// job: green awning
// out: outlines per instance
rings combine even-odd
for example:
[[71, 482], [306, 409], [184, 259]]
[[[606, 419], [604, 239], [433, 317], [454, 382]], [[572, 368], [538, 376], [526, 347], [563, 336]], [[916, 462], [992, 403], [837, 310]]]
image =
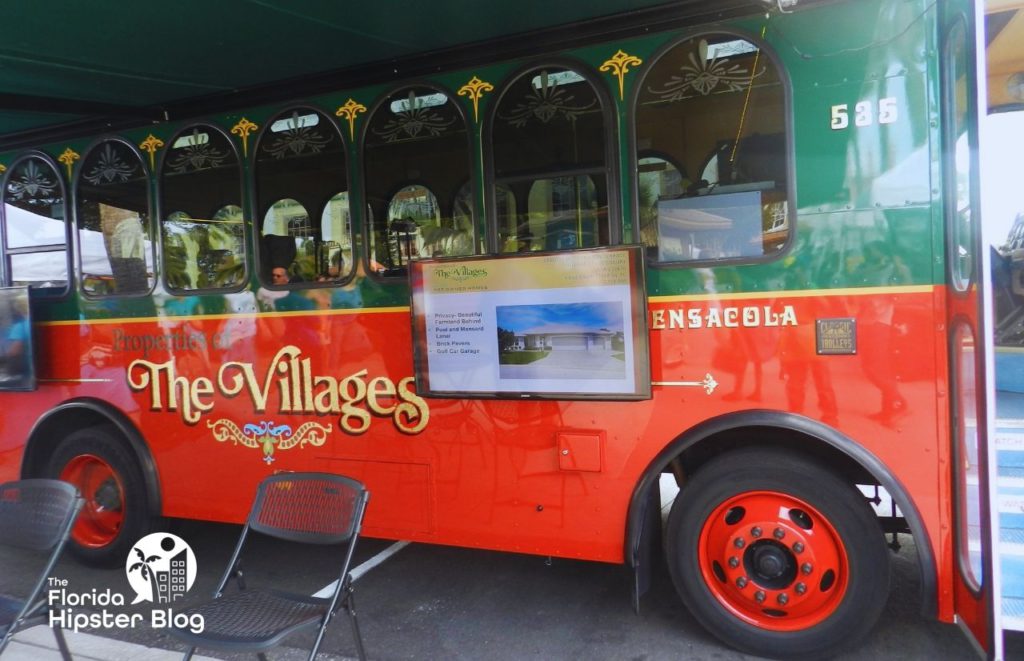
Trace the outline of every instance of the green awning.
[[496, 48], [528, 54], [540, 30], [559, 30], [560, 26], [575, 26], [557, 34], [563, 37], [596, 24], [606, 33], [637, 19], [701, 11], [712, 18], [726, 6], [765, 7], [759, 0], [738, 1], [654, 0], [377, 0], [366, 2], [335, 0], [89, 0], [14, 0], [4, 4], [0, 30], [0, 148], [29, 143], [58, 128], [65, 132], [92, 132], [108, 122], [154, 121], [250, 103], [269, 93], [281, 95], [319, 85], [318, 92], [356, 78], [361, 70], [400, 76], [423, 55], [489, 58]]

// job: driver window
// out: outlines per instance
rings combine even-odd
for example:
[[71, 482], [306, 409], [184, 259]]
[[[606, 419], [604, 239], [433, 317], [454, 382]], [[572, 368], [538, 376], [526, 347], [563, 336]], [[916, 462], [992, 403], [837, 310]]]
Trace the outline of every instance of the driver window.
[[784, 87], [775, 63], [752, 42], [730, 34], [704, 34], [679, 43], [664, 52], [648, 69], [640, 85], [636, 111], [637, 187], [640, 216], [640, 237], [652, 261], [667, 263], [718, 260], [751, 260], [779, 253], [791, 234], [787, 191], [788, 166]]

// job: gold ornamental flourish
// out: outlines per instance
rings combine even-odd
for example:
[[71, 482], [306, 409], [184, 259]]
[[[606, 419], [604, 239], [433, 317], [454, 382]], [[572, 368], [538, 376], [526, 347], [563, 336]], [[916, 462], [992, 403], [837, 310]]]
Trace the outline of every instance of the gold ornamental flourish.
[[641, 65], [643, 61], [638, 57], [629, 55], [620, 49], [616, 52], [614, 56], [602, 64], [599, 70], [603, 72], [610, 72], [617, 77], [620, 95], [620, 100], [624, 100], [624, 77], [629, 71], [629, 66], [637, 66]]
[[149, 155], [151, 170], [155, 170], [155, 152], [165, 144], [163, 141], [151, 134], [138, 146], [143, 150], [149, 153]]
[[302, 448], [308, 445], [318, 447], [323, 445], [332, 429], [331, 425], [323, 425], [313, 422], [305, 422], [293, 433], [290, 426], [265, 421], [259, 424], [247, 424], [241, 427], [230, 419], [221, 418], [213, 421], [207, 421], [207, 425], [216, 441], [223, 443], [229, 441], [233, 444], [262, 450], [262, 460], [269, 465], [275, 461], [275, 451], [282, 451], [297, 447]]
[[1, 164], [0, 165], [0, 174], [4, 173], [7, 169], [5, 165]]
[[72, 177], [72, 172], [73, 164], [75, 161], [80, 159], [80, 154], [74, 151], [70, 148], [66, 148], [64, 152], [57, 159], [66, 166], [68, 173], [68, 180], [70, 181]]
[[475, 75], [471, 80], [461, 87], [457, 92], [459, 96], [467, 96], [473, 101], [474, 115], [474, 121], [478, 124], [478, 104], [483, 94], [494, 90], [494, 86], [487, 82], [481, 80]]
[[350, 139], [354, 141], [354, 126], [357, 113], [366, 113], [367, 107], [349, 98], [346, 103], [338, 108], [335, 113], [336, 116], [343, 117], [347, 119], [350, 129]]
[[243, 144], [243, 153], [244, 157], [247, 157], [247, 151], [248, 137], [251, 132], [259, 128], [258, 125], [244, 117], [233, 127], [232, 126], [231, 133], [240, 136]]

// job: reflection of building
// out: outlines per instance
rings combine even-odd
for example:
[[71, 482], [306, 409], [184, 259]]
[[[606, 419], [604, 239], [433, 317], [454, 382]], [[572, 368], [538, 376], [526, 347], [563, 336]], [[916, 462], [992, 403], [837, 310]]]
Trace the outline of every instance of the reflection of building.
[[613, 340], [617, 335], [621, 341], [622, 334], [603, 329], [572, 328], [571, 326], [552, 326], [539, 328], [516, 335], [512, 346], [512, 350], [566, 350], [589, 351], [613, 351]]
[[188, 565], [187, 554], [187, 549], [184, 549], [170, 559], [169, 570], [156, 572], [156, 586], [157, 594], [155, 595], [157, 603], [170, 603], [187, 593], [187, 569]]

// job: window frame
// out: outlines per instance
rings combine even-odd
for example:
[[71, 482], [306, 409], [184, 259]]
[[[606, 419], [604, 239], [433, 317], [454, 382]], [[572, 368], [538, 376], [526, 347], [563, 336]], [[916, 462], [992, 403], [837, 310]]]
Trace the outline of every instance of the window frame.
[[[228, 132], [210, 121], [201, 120], [184, 125], [170, 136], [153, 173], [155, 189], [155, 214], [159, 259], [160, 283], [164, 290], [177, 297], [183, 297], [200, 295], [237, 293], [249, 287], [252, 275], [252, 256], [250, 231], [246, 228], [251, 222], [246, 222], [246, 205], [252, 203], [245, 192], [245, 164], [237, 146]], [[167, 281], [166, 257], [167, 253], [164, 241], [164, 231], [165, 215], [179, 209], [164, 209], [165, 204], [163, 175], [174, 143], [194, 129], [203, 129], [219, 133], [227, 142], [235, 159], [238, 177], [239, 194], [238, 205], [242, 210], [242, 254], [245, 258], [243, 274], [238, 283], [227, 287], [208, 287], [192, 289], [179, 289], [170, 286]], [[211, 216], [224, 207], [209, 211]]]
[[[246, 160], [247, 172], [253, 217], [251, 221], [253, 246], [252, 267], [250, 271], [262, 287], [274, 290], [329, 288], [348, 285], [355, 279], [362, 251], [356, 246], [358, 234], [353, 189], [353, 165], [350, 152], [351, 142], [345, 138], [345, 132], [330, 112], [314, 104], [308, 103], [297, 103], [288, 105], [269, 115], [257, 134]], [[322, 237], [322, 215], [332, 199], [342, 193], [349, 193], [349, 227], [352, 261], [343, 277], [333, 281], [302, 281], [279, 286], [262, 279], [264, 257], [262, 248], [263, 224], [266, 214], [274, 204], [286, 198], [278, 197], [265, 204], [260, 192], [258, 155], [260, 147], [271, 131], [272, 125], [294, 112], [309, 114], [317, 114], [321, 123], [325, 122], [339, 139], [341, 144], [345, 174], [344, 182], [346, 190], [337, 189], [322, 199], [318, 199], [314, 209], [306, 209], [311, 224], [316, 223]]]
[[[154, 173], [148, 166], [139, 148], [131, 141], [119, 135], [102, 135], [97, 138], [83, 151], [82, 160], [83, 167], [79, 168], [72, 185], [73, 197], [73, 230], [75, 245], [75, 263], [78, 279], [78, 290], [83, 297], [90, 299], [135, 298], [151, 296], [162, 275], [162, 258], [157, 249], [159, 228], [156, 224], [155, 203], [153, 192], [153, 183]], [[142, 166], [142, 171], [145, 178], [150, 251], [154, 272], [153, 278], [144, 291], [124, 293], [98, 294], [85, 291], [84, 283], [83, 255], [80, 243], [79, 185], [84, 173], [84, 163], [93, 151], [110, 142], [116, 142], [127, 146]]]
[[32, 149], [21, 153], [9, 164], [0, 181], [0, 274], [4, 286], [12, 286], [12, 278], [11, 255], [58, 252], [54, 247], [59, 244], [48, 244], [44, 246], [24, 247], [9, 249], [7, 245], [7, 223], [6, 210], [7, 186], [14, 173], [23, 162], [35, 158], [46, 163], [55, 174], [64, 204], [64, 256], [66, 267], [66, 281], [63, 287], [29, 287], [34, 293], [32, 297], [44, 297], [50, 299], [63, 299], [69, 295], [74, 285], [75, 274], [71, 253], [73, 249], [71, 219], [68, 211], [71, 201], [68, 194], [68, 185], [55, 159], [42, 150]]
[[[586, 62], [567, 56], [546, 56], [526, 62], [509, 72], [497, 87], [496, 91], [482, 119], [481, 135], [483, 159], [483, 180], [486, 212], [485, 225], [485, 251], [489, 254], [505, 254], [500, 251], [496, 188], [514, 181], [550, 179], [556, 177], [575, 177], [602, 172], [606, 179], [606, 199], [608, 234], [608, 246], [620, 245], [623, 241], [621, 204], [619, 133], [616, 120], [615, 102], [607, 82]], [[499, 109], [510, 88], [522, 78], [545, 68], [568, 69], [581, 76], [592, 88], [601, 106], [604, 129], [604, 168], [574, 168], [555, 171], [539, 171], [497, 179], [496, 174], [493, 135]]]
[[[779, 250], [756, 257], [731, 257], [715, 259], [698, 259], [674, 262], [665, 262], [654, 259], [645, 251], [645, 260], [647, 268], [671, 270], [768, 263], [784, 258], [796, 245], [798, 213], [796, 182], [795, 126], [792, 78], [775, 49], [761, 37], [746, 31], [728, 26], [711, 26], [706, 25], [675, 33], [650, 56], [636, 72], [638, 81], [627, 96], [625, 121], [628, 125], [625, 145], [628, 151], [625, 158], [631, 173], [629, 185], [632, 198], [632, 216], [634, 224], [630, 229], [634, 244], [640, 241], [639, 161], [641, 157], [638, 145], [638, 105], [645, 81], [651, 70], [669, 51], [689, 40], [698, 39], [704, 35], [723, 35], [753, 43], [775, 68], [782, 86], [784, 143], [787, 219], [789, 226], [787, 238]], [[642, 149], [645, 154], [664, 153], [656, 144]], [[702, 164], [706, 164], [709, 154], [702, 158]], [[676, 159], [665, 159], [671, 163]]]
[[[981, 267], [974, 258], [965, 281], [956, 267], [958, 261], [956, 252], [960, 223], [957, 217], [957, 161], [956, 88], [955, 69], [950, 50], [953, 46], [952, 35], [954, 30], [961, 28], [965, 76], [971, 76], [975, 69], [975, 56], [972, 48], [971, 33], [966, 15], [958, 14], [943, 33], [942, 38], [939, 76], [943, 91], [940, 98], [942, 120], [940, 127], [942, 145], [941, 150], [941, 180], [943, 185], [942, 204], [942, 224], [947, 236], [944, 249], [945, 266], [944, 270], [946, 279], [954, 295], [961, 298], [968, 296], [976, 283]], [[977, 129], [972, 127], [971, 117], [978, 117], [978, 109], [973, 95], [967, 94], [964, 112], [966, 121], [964, 135], [967, 140], [968, 189], [967, 196], [973, 217], [968, 238], [974, 248], [977, 240], [977, 232], [974, 224], [981, 222], [980, 211], [979, 169], [977, 164], [978, 138]]]
[[[466, 134], [466, 162], [471, 194], [470, 215], [471, 237], [473, 253], [460, 257], [468, 257], [480, 254], [480, 213], [477, 202], [481, 184], [478, 180], [478, 167], [473, 155], [478, 138], [478, 126], [471, 122], [466, 107], [459, 100], [459, 96], [446, 86], [434, 81], [422, 78], [414, 78], [387, 87], [372, 103], [358, 132], [356, 162], [359, 166], [361, 214], [365, 214], [365, 221], [362, 225], [362, 257], [366, 266], [365, 270], [367, 277], [379, 282], [407, 282], [407, 275], [384, 275], [371, 268], [374, 247], [372, 240], [376, 215], [369, 200], [366, 170], [366, 149], [372, 121], [379, 110], [400, 92], [418, 88], [424, 88], [446, 96], [463, 124]], [[435, 196], [440, 206], [445, 203], [445, 198], [439, 197], [437, 190], [420, 177], [397, 180], [396, 185], [388, 189], [387, 205], [392, 200], [394, 195], [404, 187], [416, 185], [423, 186]], [[460, 184], [451, 194], [449, 210], [454, 212], [454, 201], [464, 184]], [[385, 206], [383, 216], [388, 214]]]
[[[252, 195], [253, 272], [261, 287], [277, 291], [333, 288], [340, 287], [351, 282], [355, 275], [360, 257], [356, 244], [356, 222], [352, 191], [352, 161], [349, 142], [345, 139], [345, 132], [326, 109], [310, 103], [296, 103], [269, 115], [257, 134], [247, 160], [249, 171], [250, 190]], [[314, 223], [319, 229], [319, 235], [323, 236], [324, 213], [336, 195], [348, 192], [348, 236], [351, 247], [352, 261], [343, 277], [329, 281], [305, 280], [283, 284], [275, 284], [269, 280], [264, 281], [262, 277], [264, 256], [262, 247], [263, 223], [267, 213], [273, 205], [287, 199], [295, 200], [295, 196], [277, 197], [264, 206], [259, 185], [259, 147], [270, 133], [273, 124], [287, 118], [290, 113], [318, 115], [320, 122], [325, 122], [340, 140], [345, 172], [345, 190], [336, 189], [323, 199], [316, 199], [314, 210], [306, 209], [310, 224]]]

